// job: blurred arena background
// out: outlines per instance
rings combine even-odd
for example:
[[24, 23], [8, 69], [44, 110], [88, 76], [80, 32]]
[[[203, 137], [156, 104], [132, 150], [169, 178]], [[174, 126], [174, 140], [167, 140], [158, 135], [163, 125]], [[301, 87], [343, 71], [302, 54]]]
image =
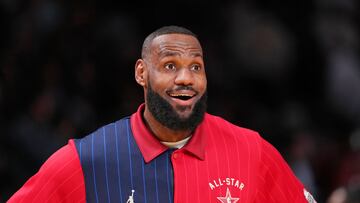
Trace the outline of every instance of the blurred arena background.
[[134, 81], [134, 64], [140, 53], [142, 43], [147, 34], [164, 25], [178, 25], [186, 27], [198, 34], [204, 49], [209, 86], [209, 112], [219, 115], [236, 124], [259, 131], [263, 137], [277, 147], [298, 176], [319, 202], [339, 203], [347, 197], [347, 203], [360, 199], [360, 100], [359, 5], [357, 0], [316, 0], [312, 1], [246, 0], [241, 1], [225, 0], [218, 3], [203, 1], [164, 2], [155, 5], [149, 2], [141, 4], [108, 1], [20, 0], [0, 0], [0, 166], [0, 202], [4, 202], [34, 174], [49, 155], [66, 143], [68, 139], [84, 136], [102, 125], [133, 113], [142, 101], [142, 89]]

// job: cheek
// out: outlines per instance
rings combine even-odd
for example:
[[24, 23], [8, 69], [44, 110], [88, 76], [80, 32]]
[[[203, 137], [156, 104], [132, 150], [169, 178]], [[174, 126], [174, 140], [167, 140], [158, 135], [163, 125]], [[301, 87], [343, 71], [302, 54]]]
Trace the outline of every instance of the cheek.
[[170, 84], [174, 79], [174, 77], [175, 75], [171, 73], [159, 71], [157, 70], [153, 70], [149, 72], [149, 79], [150, 79], [152, 83], [166, 84]]
[[205, 76], [204, 76], [197, 78], [198, 83], [198, 87], [200, 91], [205, 92], [205, 91], [207, 87], [207, 80]]
[[162, 74], [157, 73], [155, 74], [149, 75], [148, 80], [148, 84], [151, 85], [151, 88], [159, 93], [160, 93], [169, 88], [171, 88], [171, 80], [167, 77]]

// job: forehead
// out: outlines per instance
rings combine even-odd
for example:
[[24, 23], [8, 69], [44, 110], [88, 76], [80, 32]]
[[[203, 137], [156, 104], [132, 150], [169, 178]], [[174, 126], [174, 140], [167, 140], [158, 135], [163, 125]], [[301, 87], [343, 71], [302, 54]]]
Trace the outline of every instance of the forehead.
[[185, 53], [187, 52], [194, 53], [198, 53], [202, 55], [202, 50], [201, 46], [199, 42], [194, 36], [182, 34], [166, 34], [158, 36], [152, 40], [151, 49], [156, 53], [161, 53], [169, 51], [181, 52]]

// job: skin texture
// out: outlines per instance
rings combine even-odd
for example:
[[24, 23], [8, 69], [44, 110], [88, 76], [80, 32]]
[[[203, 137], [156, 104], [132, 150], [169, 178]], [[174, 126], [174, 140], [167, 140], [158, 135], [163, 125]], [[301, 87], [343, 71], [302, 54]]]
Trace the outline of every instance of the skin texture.
[[[138, 59], [135, 65], [135, 78], [138, 84], [142, 86], [144, 90], [145, 104], [145, 109], [143, 117], [147, 126], [160, 141], [174, 142], [181, 140], [191, 135], [193, 129], [177, 130], [169, 129], [157, 121], [148, 109], [147, 100], [146, 98], [149, 85], [151, 85], [152, 90], [158, 94], [169, 103], [176, 112], [180, 118], [185, 119], [189, 117], [193, 111], [195, 104], [206, 91], [207, 82], [203, 58], [203, 54], [201, 46], [198, 40], [193, 36], [182, 34], [164, 34], [153, 39], [149, 51], [143, 59]], [[190, 99], [182, 100], [174, 96], [189, 96]], [[187, 90], [179, 89], [185, 86], [189, 88]]]

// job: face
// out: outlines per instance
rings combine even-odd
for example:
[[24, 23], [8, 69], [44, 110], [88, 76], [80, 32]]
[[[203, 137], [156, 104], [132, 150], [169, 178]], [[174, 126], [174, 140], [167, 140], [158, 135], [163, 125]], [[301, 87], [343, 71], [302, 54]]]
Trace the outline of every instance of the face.
[[156, 94], [161, 97], [163, 101], [167, 102], [179, 119], [184, 120], [188, 119], [193, 115], [200, 100], [205, 97], [207, 83], [201, 45], [195, 37], [181, 34], [167, 34], [156, 37], [153, 41], [150, 47], [149, 52], [143, 60], [138, 60], [136, 67], [136, 81], [143, 86], [145, 91], [145, 100], [148, 106], [148, 99], [149, 91]]

